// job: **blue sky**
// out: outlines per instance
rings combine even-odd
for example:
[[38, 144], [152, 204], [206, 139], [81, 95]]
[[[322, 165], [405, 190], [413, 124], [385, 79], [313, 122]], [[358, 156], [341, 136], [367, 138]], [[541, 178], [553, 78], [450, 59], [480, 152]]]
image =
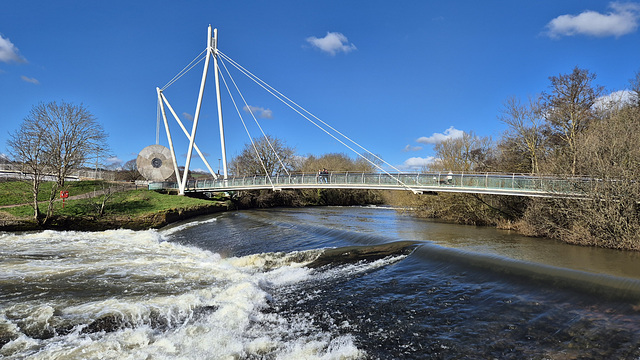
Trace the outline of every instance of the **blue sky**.
[[[162, 87], [205, 48], [208, 24], [218, 29], [221, 51], [327, 123], [402, 170], [417, 169], [432, 158], [434, 142], [469, 131], [498, 138], [505, 129], [497, 118], [504, 101], [511, 96], [523, 98], [548, 90], [550, 76], [569, 73], [576, 65], [597, 74], [596, 82], [611, 92], [627, 90], [629, 81], [640, 68], [640, 2], [576, 1], [543, 0], [539, 1], [280, 1], [45, 1], [4, 1], [0, 14], [0, 152], [6, 152], [6, 141], [32, 107], [40, 102], [63, 101], [84, 105], [93, 113], [109, 135], [112, 162], [125, 162], [156, 141], [156, 87]], [[283, 140], [301, 155], [349, 151], [237, 73], [231, 72], [249, 105], [256, 110], [265, 131]], [[213, 77], [209, 76], [196, 142], [217, 171], [220, 155]], [[190, 129], [203, 67], [201, 63], [163, 93]], [[248, 139], [227, 93], [222, 92], [228, 160], [241, 151]], [[187, 151], [187, 142], [172, 120], [177, 159], [183, 166]], [[192, 168], [205, 168], [200, 160], [194, 159]], [[161, 128], [160, 145], [169, 145]], [[261, 135], [255, 126], [249, 130], [254, 137]], [[246, 121], [254, 121], [241, 111]]]

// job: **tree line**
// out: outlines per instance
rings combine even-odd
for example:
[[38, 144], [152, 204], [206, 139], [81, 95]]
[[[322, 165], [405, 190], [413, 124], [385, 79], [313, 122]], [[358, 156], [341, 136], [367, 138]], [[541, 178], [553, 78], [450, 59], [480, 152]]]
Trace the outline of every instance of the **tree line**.
[[588, 195], [586, 200], [524, 198], [484, 195], [442, 194], [437, 197], [413, 197], [408, 194], [397, 194], [391, 201], [411, 203], [422, 216], [441, 218], [469, 224], [490, 225], [517, 229], [528, 235], [550, 237], [572, 243], [613, 248], [640, 250], [640, 91], [640, 71], [630, 81], [630, 90], [604, 96], [604, 88], [595, 84], [596, 75], [585, 69], [576, 67], [569, 73], [549, 77], [548, 89], [526, 99], [511, 97], [505, 100], [497, 118], [508, 128], [498, 140], [479, 136], [470, 131], [459, 138], [447, 140], [435, 145], [436, 161], [423, 170], [479, 171], [553, 175], [561, 177], [589, 177], [592, 181], [583, 190]]
[[[255, 138], [245, 145], [241, 152], [230, 161], [229, 171], [235, 176], [267, 175], [272, 176], [294, 172], [317, 173], [324, 169], [336, 172], [352, 171], [357, 172], [374, 172], [378, 163], [374, 156], [353, 158], [343, 153], [330, 153], [318, 156], [314, 155], [301, 156], [297, 154], [295, 149], [286, 145], [285, 141], [270, 135], [266, 135], [259, 138]], [[320, 189], [306, 189], [304, 190], [285, 190], [274, 192], [270, 190], [263, 190], [243, 191], [236, 194], [233, 199], [238, 207], [245, 208], [280, 206], [337, 205], [381, 204], [383, 200], [379, 192], [368, 190]]]

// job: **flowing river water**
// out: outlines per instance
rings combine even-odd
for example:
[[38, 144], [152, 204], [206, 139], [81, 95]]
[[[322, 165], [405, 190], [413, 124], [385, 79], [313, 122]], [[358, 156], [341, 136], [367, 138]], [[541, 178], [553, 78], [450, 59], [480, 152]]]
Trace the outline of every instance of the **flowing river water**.
[[[326, 207], [318, 208], [255, 210], [223, 213], [158, 230], [140, 231], [0, 233], [0, 359], [472, 359], [640, 359], [640, 254], [572, 246], [545, 239], [531, 239], [501, 230], [438, 223], [417, 219], [391, 209], [370, 207]], [[382, 249], [387, 251], [371, 257], [362, 255]]]

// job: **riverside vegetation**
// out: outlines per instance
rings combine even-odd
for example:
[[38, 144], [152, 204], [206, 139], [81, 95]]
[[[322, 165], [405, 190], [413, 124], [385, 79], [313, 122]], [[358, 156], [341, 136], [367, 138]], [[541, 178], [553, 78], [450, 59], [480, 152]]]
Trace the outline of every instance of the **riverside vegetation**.
[[450, 139], [435, 145], [437, 161], [429, 166], [429, 170], [443, 170], [487, 172], [510, 172], [532, 174], [551, 174], [561, 177], [587, 177], [592, 180], [589, 188], [582, 189], [587, 195], [587, 199], [537, 198], [525, 198], [490, 195], [442, 194], [435, 196], [415, 196], [409, 193], [396, 193], [387, 201], [413, 207], [420, 216], [476, 225], [490, 225], [517, 230], [526, 235], [554, 238], [568, 243], [617, 249], [640, 250], [640, 131], [640, 71], [630, 81], [631, 90], [619, 91], [603, 97], [603, 89], [593, 84], [596, 75], [577, 67], [571, 73], [550, 77], [549, 90], [525, 101], [512, 97], [505, 102], [499, 119], [507, 125], [507, 131], [496, 141], [469, 133], [457, 139]]

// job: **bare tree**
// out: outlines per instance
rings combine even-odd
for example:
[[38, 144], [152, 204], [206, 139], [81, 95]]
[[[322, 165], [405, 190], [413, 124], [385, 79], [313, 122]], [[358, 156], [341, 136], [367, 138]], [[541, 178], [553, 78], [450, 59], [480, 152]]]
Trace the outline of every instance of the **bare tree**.
[[32, 204], [34, 211], [34, 219], [39, 222], [41, 217], [38, 205], [38, 196], [40, 188], [46, 169], [46, 159], [44, 134], [33, 116], [28, 116], [15, 132], [9, 134], [9, 139], [7, 143], [10, 155], [21, 163], [23, 168], [22, 171], [30, 176], [31, 187], [32, 191]]
[[354, 160], [344, 153], [329, 153], [318, 157], [313, 155], [307, 156], [301, 168], [302, 171], [307, 172], [314, 172], [320, 169], [327, 169], [331, 171], [343, 172], [347, 171], [372, 172], [376, 169], [369, 161], [374, 162], [378, 160], [371, 156], [368, 161], [360, 157]]
[[449, 139], [436, 144], [434, 148], [437, 160], [430, 166], [431, 170], [442, 171], [473, 171], [484, 170], [492, 148], [492, 140], [488, 137], [481, 137], [476, 135], [472, 132], [465, 132], [462, 137]]
[[633, 97], [634, 103], [636, 107], [640, 107], [640, 70], [638, 70], [635, 74], [634, 78], [630, 79], [630, 84]]
[[543, 147], [544, 137], [542, 132], [543, 120], [541, 113], [540, 97], [529, 97], [528, 104], [523, 104], [517, 97], [510, 97], [505, 102], [499, 119], [509, 127], [506, 137], [511, 139], [510, 143], [521, 149], [521, 151], [527, 155], [530, 165], [530, 173], [534, 174], [539, 172], [539, 161]]
[[596, 76], [587, 70], [575, 67], [572, 73], [550, 77], [551, 93], [543, 93], [544, 105], [544, 112], [550, 131], [551, 136], [559, 140], [560, 150], [559, 155], [567, 157], [571, 175], [575, 175], [577, 166], [577, 143], [579, 135], [585, 130], [594, 118], [593, 105], [601, 94], [604, 88], [591, 85]]
[[267, 135], [267, 136], [255, 139], [251, 142], [246, 144], [240, 155], [236, 156], [231, 162], [230, 166], [232, 173], [237, 176], [248, 175], [264, 174], [272, 175], [286, 171], [291, 171], [296, 161], [295, 156], [295, 149], [287, 147], [283, 141], [277, 138]]
[[[42, 223], [47, 223], [53, 213], [53, 204], [59, 189], [64, 187], [66, 178], [73, 170], [83, 166], [92, 154], [106, 150], [106, 134], [95, 118], [84, 106], [63, 102], [59, 104], [55, 102], [41, 103], [33, 107], [18, 131], [12, 135], [8, 144], [16, 160], [28, 165], [34, 177], [33, 191], [35, 199], [39, 190], [39, 184], [42, 178], [36, 180], [45, 170], [56, 179], [50, 192], [46, 215]], [[36, 219], [41, 218], [34, 199], [34, 210]], [[18, 148], [22, 146], [28, 146], [28, 153]]]
[[141, 179], [142, 177], [137, 168], [137, 164], [136, 159], [134, 159], [127, 161], [123, 166], [121, 172], [121, 178], [126, 181], [135, 181]]

